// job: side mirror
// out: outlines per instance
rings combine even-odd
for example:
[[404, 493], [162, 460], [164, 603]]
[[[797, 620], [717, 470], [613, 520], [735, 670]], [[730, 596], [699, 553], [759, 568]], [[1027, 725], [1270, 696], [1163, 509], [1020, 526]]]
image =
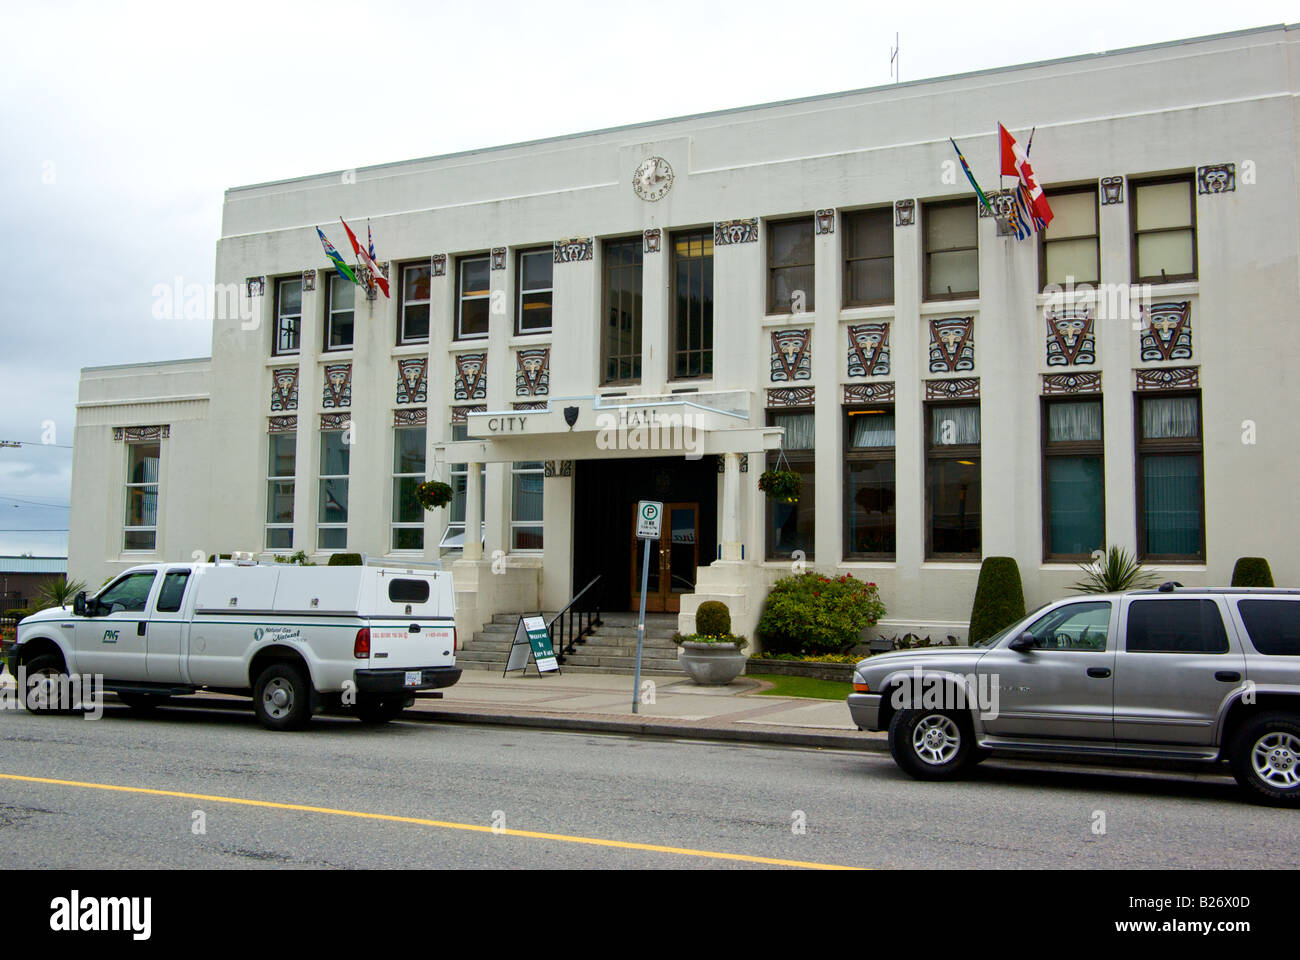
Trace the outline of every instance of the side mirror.
[[85, 617], [87, 613], [86, 591], [81, 591], [75, 596], [73, 606], [75, 615], [81, 617]]
[[1031, 632], [1026, 631], [1009, 643], [1009, 648], [1018, 652], [1027, 652], [1033, 650], [1036, 646], [1036, 640]]

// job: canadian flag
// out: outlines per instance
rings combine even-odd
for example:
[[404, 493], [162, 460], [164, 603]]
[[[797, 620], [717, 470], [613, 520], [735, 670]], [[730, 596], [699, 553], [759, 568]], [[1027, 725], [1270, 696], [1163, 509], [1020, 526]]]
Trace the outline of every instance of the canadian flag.
[[1041, 187], [1037, 182], [1026, 153], [1003, 125], [999, 123], [1001, 175], [1018, 177], [1029, 197], [1029, 203], [1032, 214], [1042, 222], [1042, 227], [1046, 227], [1053, 218], [1053, 213]]

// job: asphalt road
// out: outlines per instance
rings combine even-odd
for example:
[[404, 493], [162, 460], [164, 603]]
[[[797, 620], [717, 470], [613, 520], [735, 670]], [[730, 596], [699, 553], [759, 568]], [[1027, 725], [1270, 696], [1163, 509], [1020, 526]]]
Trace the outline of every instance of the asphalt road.
[[1295, 868], [1300, 862], [1299, 813], [1248, 804], [1228, 777], [988, 761], [961, 784], [926, 784], [907, 779], [887, 755], [415, 722], [368, 729], [349, 719], [319, 718], [303, 733], [277, 734], [259, 728], [249, 710], [175, 708], [142, 719], [115, 705], [98, 721], [0, 711], [0, 835], [0, 857], [7, 868], [738, 868], [785, 865], [768, 861], [878, 868]]

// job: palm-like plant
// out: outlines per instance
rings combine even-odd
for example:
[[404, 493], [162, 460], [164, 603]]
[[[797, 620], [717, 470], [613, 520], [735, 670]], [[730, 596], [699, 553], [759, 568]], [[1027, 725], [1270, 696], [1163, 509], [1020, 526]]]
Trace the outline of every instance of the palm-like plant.
[[85, 583], [78, 580], [52, 579], [43, 583], [37, 590], [35, 598], [38, 610], [53, 607], [60, 607], [71, 604], [78, 593], [86, 589]]
[[1072, 589], [1085, 593], [1108, 593], [1156, 586], [1156, 579], [1144, 570], [1136, 556], [1117, 546], [1112, 546], [1092, 563], [1076, 565], [1085, 575], [1084, 579], [1074, 584]]

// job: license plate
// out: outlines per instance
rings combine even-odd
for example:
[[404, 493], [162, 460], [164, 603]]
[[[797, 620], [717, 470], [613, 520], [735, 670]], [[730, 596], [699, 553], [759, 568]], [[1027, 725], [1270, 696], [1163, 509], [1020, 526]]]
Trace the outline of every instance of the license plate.
[[418, 686], [422, 680], [422, 671], [406, 671], [404, 682], [405, 686]]

